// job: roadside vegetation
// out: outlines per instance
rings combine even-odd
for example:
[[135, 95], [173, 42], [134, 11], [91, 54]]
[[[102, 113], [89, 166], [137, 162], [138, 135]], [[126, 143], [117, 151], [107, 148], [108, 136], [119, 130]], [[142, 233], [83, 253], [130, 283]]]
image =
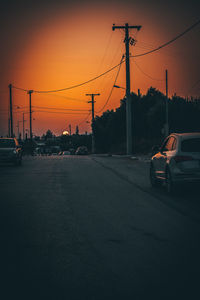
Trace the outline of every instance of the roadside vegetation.
[[[195, 99], [193, 98], [187, 99], [174, 95], [171, 99], [166, 100], [166, 96], [159, 91], [152, 87], [147, 91], [146, 95], [137, 95], [133, 93], [131, 94], [132, 102], [133, 130], [134, 152], [139, 153], [147, 153], [151, 151], [153, 145], [159, 145], [165, 136], [165, 122], [166, 118], [165, 114], [166, 110], [166, 102], [168, 100], [169, 108], [169, 129], [170, 133], [175, 132], [200, 132], [200, 98]], [[94, 124], [94, 130], [96, 146], [96, 151], [99, 153], [115, 153], [122, 154], [126, 153], [126, 106], [125, 99], [122, 99], [120, 107], [115, 110], [109, 110], [105, 112], [100, 116], [96, 116]]]

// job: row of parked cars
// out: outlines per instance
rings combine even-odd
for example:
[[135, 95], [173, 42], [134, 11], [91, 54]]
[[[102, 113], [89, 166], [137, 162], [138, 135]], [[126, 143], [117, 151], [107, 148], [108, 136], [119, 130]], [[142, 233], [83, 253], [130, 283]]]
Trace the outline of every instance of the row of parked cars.
[[86, 146], [79, 146], [76, 150], [73, 148], [71, 148], [67, 151], [63, 151], [59, 152], [59, 155], [86, 155], [88, 154], [88, 150]]
[[[16, 138], [0, 138], [0, 162], [4, 162], [4, 163], [8, 162], [9, 163], [13, 163], [16, 165], [21, 165], [22, 159], [22, 146], [21, 146]], [[72, 154], [79, 155], [86, 155], [88, 154], [88, 150], [86, 146], [81, 146], [76, 149], [69, 149], [69, 151], [63, 151], [58, 154], [60, 155], [74, 155]]]

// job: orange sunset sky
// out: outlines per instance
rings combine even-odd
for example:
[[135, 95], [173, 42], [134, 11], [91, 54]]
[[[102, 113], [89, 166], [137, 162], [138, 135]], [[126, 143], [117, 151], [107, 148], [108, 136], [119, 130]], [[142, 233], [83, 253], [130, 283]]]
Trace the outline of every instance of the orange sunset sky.
[[[123, 30], [112, 31], [112, 24], [123, 25], [127, 22], [131, 25], [142, 25], [142, 29], [138, 32], [131, 30], [129, 35], [137, 41], [135, 46], [130, 46], [130, 51], [132, 55], [146, 52], [161, 45], [185, 30], [199, 19], [199, 1], [148, 1], [144, 0], [136, 1], [75, 1], [71, 2], [58, 0], [56, 2], [50, 1], [13, 1], [3, 5], [1, 12], [1, 31], [0, 35], [1, 45], [0, 54], [1, 70], [0, 93], [0, 135], [6, 135], [8, 131], [8, 115], [9, 95], [8, 86], [11, 82], [15, 86], [20, 88], [43, 91], [48, 90], [60, 89], [84, 82], [117, 65], [125, 51]], [[138, 58], [131, 58], [131, 91], [135, 92], [139, 89], [144, 95], [151, 85], [165, 94], [165, 70], [168, 69], [169, 77], [169, 96], [176, 95], [200, 97], [200, 73], [200, 25], [172, 44], [157, 52]], [[41, 135], [49, 129], [58, 136], [71, 125], [73, 133], [77, 124], [81, 133], [90, 132], [90, 126], [91, 116], [88, 116], [92, 104], [88, 104], [89, 98], [85, 93], [100, 93], [100, 96], [96, 97], [95, 110], [97, 115], [101, 115], [104, 110], [117, 108], [125, 93], [124, 89], [114, 89], [108, 104], [102, 109], [112, 88], [118, 68], [95, 81], [77, 88], [55, 93], [32, 93], [33, 117], [33, 135]], [[25, 112], [26, 128], [29, 129], [28, 112], [29, 99], [26, 92], [19, 90], [13, 89], [14, 121], [14, 131], [17, 136], [17, 121], [22, 121], [22, 112]], [[116, 84], [125, 88], [125, 67], [123, 63]], [[18, 123], [22, 132], [22, 122]]]

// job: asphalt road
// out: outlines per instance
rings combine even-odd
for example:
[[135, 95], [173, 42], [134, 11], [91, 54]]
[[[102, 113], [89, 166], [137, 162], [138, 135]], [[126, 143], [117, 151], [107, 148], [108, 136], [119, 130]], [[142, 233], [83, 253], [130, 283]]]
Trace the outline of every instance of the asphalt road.
[[186, 190], [178, 196], [171, 198], [165, 195], [164, 189], [154, 190], [150, 187], [148, 179], [148, 163], [121, 158], [84, 156], [52, 156], [48, 157], [26, 157], [21, 167], [15, 167], [11, 165], [0, 165], [0, 186], [1, 190], [0, 211], [1, 233], [1, 280], [0, 299], [4, 300], [11, 299], [67, 299], [71, 300], [130, 299], [200, 299], [199, 281], [200, 277], [200, 217], [199, 190]]

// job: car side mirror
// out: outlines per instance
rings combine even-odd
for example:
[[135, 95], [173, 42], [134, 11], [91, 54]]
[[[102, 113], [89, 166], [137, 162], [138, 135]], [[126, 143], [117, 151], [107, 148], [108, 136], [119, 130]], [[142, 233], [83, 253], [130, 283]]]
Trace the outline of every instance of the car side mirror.
[[160, 151], [160, 147], [157, 145], [155, 146], [153, 146], [152, 149], [152, 156], [159, 152]]

